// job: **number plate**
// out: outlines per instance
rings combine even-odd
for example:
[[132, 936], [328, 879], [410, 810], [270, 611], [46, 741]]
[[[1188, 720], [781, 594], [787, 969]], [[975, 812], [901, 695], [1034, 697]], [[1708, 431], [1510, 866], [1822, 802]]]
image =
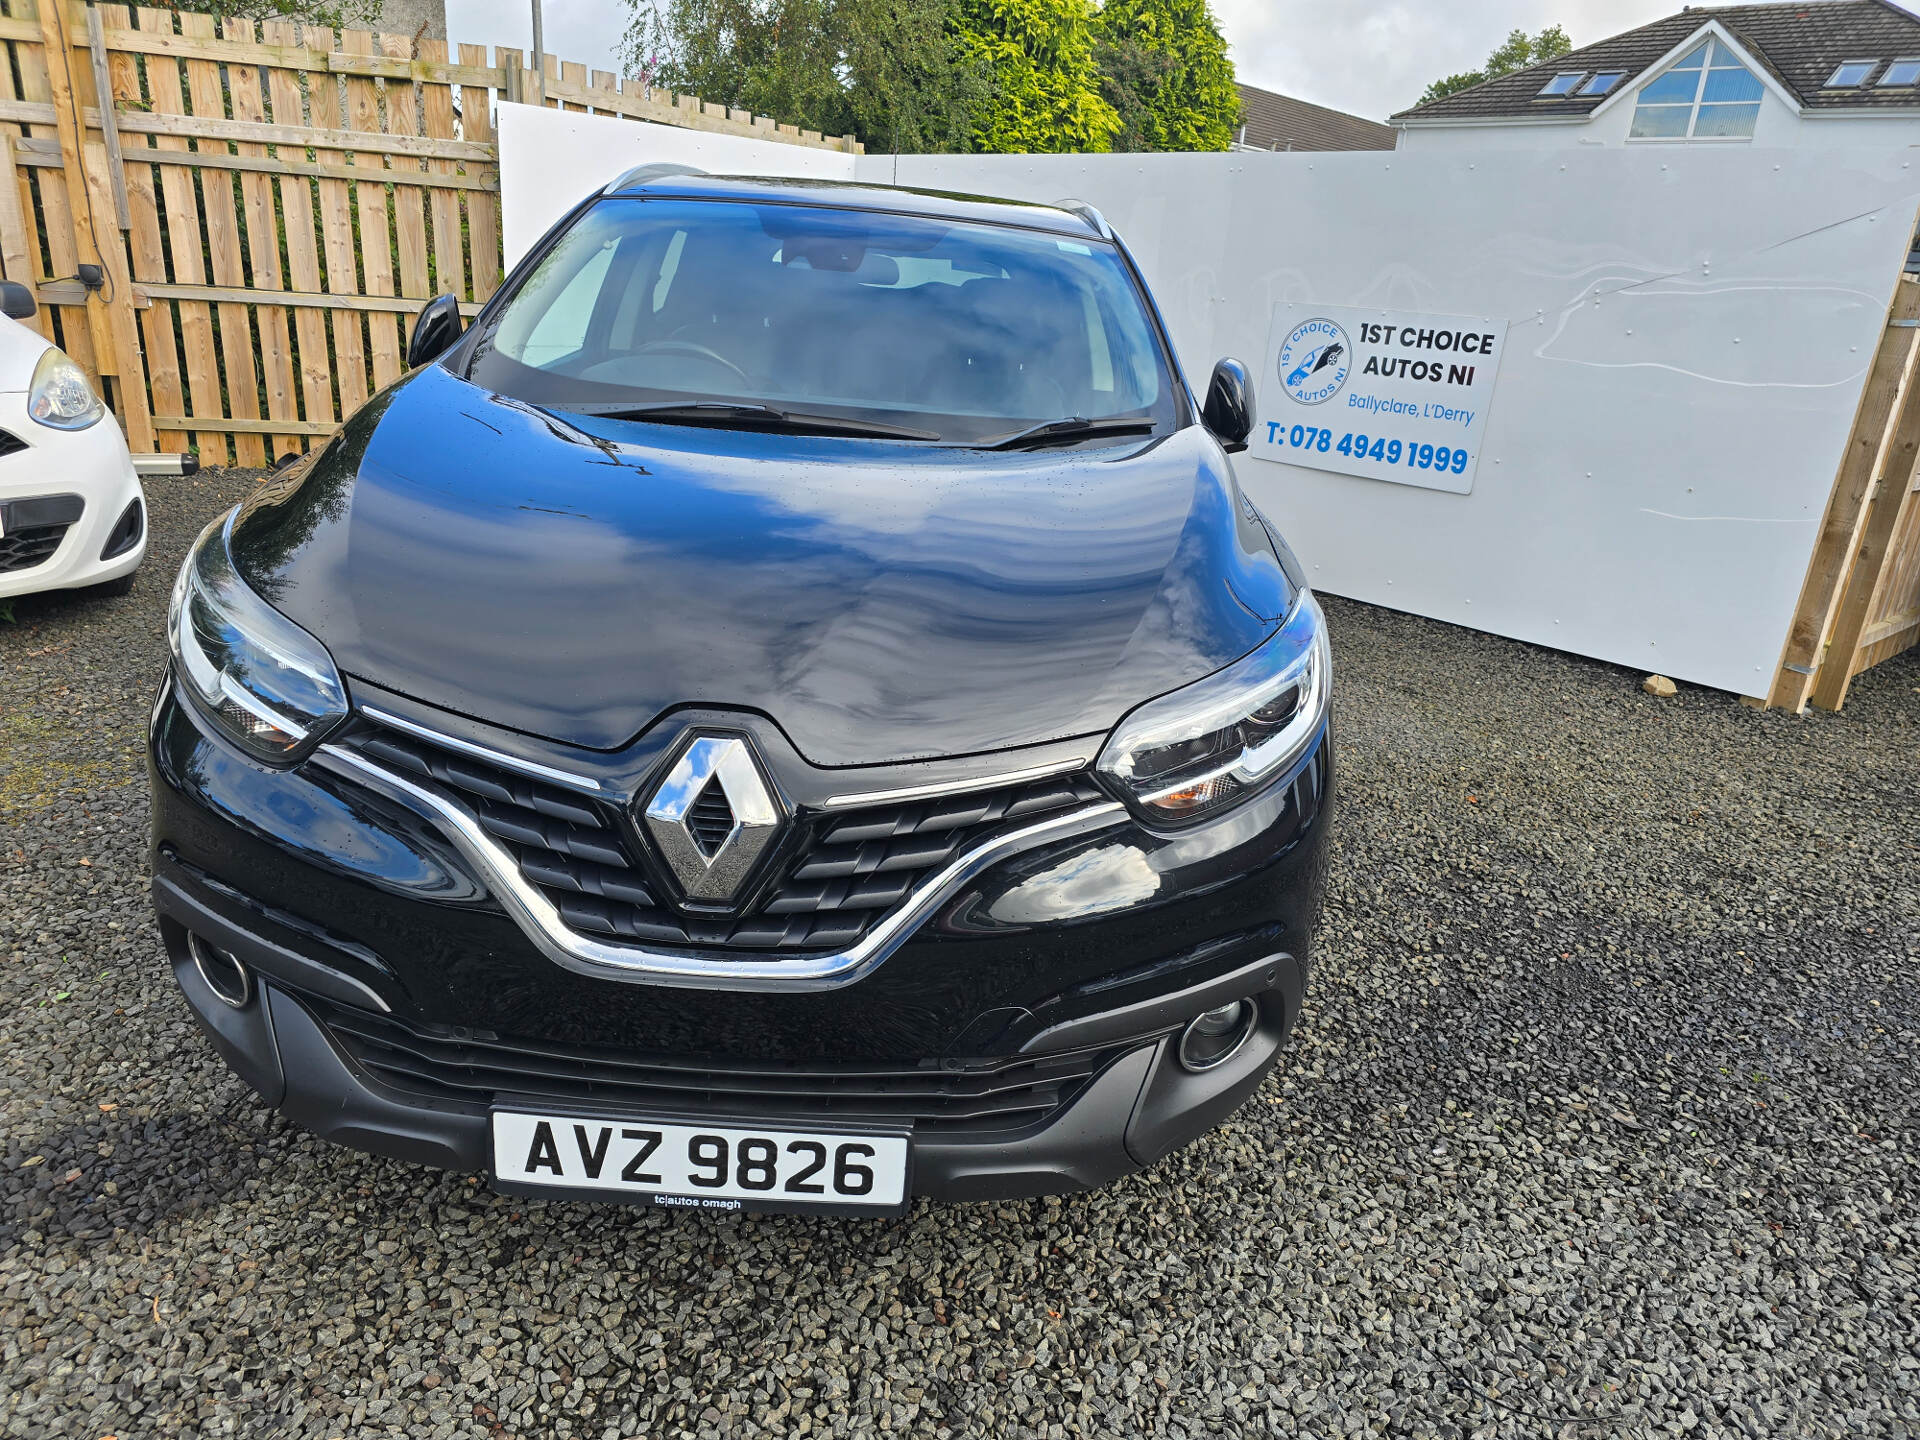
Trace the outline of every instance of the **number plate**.
[[752, 1127], [495, 1110], [492, 1115], [495, 1183], [515, 1193], [570, 1192], [602, 1198], [624, 1198], [667, 1207], [731, 1210], [827, 1209], [898, 1213], [906, 1207], [910, 1141], [904, 1134], [876, 1132], [835, 1134]]

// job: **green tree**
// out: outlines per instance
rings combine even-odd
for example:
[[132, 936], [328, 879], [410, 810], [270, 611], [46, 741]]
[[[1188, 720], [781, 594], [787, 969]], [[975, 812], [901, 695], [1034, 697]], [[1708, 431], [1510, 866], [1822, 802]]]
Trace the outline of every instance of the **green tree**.
[[944, 0], [841, 0], [841, 21], [852, 129], [877, 153], [960, 153], [970, 150], [975, 117], [986, 110], [991, 89], [984, 65], [965, 57], [950, 23], [951, 4]]
[[1456, 74], [1433, 82], [1417, 102], [1423, 105], [1518, 70], [1553, 61], [1568, 53], [1574, 47], [1563, 28], [1557, 24], [1543, 29], [1533, 37], [1518, 29], [1511, 31], [1507, 39], [1490, 54], [1481, 70]]
[[964, 62], [949, 26], [950, 0], [629, 0], [635, 7], [622, 55], [628, 73], [662, 86], [829, 134], [854, 133], [874, 151], [964, 151], [987, 86], [979, 67]]
[[1120, 127], [1112, 148], [1129, 151], [1220, 151], [1230, 148], [1241, 107], [1227, 48], [1207, 0], [1107, 0], [1095, 18], [1094, 29], [1103, 93], [1118, 114]]
[[218, 19], [235, 19], [296, 22], [303, 25], [333, 30], [348, 28], [374, 28], [381, 12], [381, 0], [194, 0], [194, 3], [172, 3], [166, 7], [176, 12], [209, 14]]
[[828, 134], [845, 134], [850, 120], [839, 47], [834, 38], [833, 0], [644, 0], [636, 8], [626, 41], [627, 70], [654, 84]]
[[1092, 17], [1087, 0], [952, 0], [950, 24], [962, 62], [980, 67], [990, 89], [972, 124], [973, 149], [999, 153], [1106, 152], [1121, 124], [1113, 106], [1103, 97], [1094, 52]]

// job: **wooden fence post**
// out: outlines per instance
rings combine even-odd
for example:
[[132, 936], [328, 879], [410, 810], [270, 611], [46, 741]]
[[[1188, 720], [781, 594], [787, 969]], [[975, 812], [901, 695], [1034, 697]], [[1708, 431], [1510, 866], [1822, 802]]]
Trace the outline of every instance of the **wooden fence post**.
[[[133, 448], [151, 452], [154, 439], [146, 391], [146, 375], [134, 317], [131, 280], [122, 233], [114, 224], [123, 205], [114, 204], [117, 172], [110, 175], [106, 148], [87, 145], [86, 103], [91, 97], [102, 109], [102, 126], [110, 128], [111, 95], [94, 96], [91, 67], [75, 64], [76, 44], [65, 0], [41, 0], [39, 18], [47, 73], [78, 264], [100, 267], [104, 283], [87, 297], [84, 307], [96, 376], [116, 378], [113, 396], [117, 418]], [[103, 236], [100, 216], [104, 210], [106, 229]]]
[[1769, 707], [1803, 710], [1822, 665], [1823, 647], [1846, 586], [1867, 508], [1867, 502], [1895, 403], [1912, 385], [1920, 309], [1920, 282], [1899, 281], [1884, 332], [1868, 375], [1790, 629], [1767, 700]]
[[1920, 454], [1920, 399], [1913, 393], [1920, 385], [1909, 384], [1902, 398], [1900, 410], [1862, 530], [1861, 537], [1829, 645], [1812, 693], [1813, 704], [1823, 709], [1836, 710], [1842, 707], [1854, 673], [1855, 657], [1887, 576], [1887, 563], [1908, 501]]
[[[38, 11], [46, 71], [62, 162], [62, 173], [72, 225], [72, 243], [79, 265], [97, 265], [101, 262], [95, 237], [84, 167], [84, 118], [73, 72], [73, 48], [68, 32], [65, 0], [41, 0]], [[117, 369], [105, 323], [105, 313], [90, 298], [84, 307], [91, 343], [93, 368], [99, 376], [111, 375]]]

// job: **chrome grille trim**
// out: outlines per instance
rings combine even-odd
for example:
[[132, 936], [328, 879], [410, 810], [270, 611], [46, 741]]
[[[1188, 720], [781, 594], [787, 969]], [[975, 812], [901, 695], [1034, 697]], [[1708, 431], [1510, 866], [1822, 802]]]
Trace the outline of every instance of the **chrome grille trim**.
[[425, 727], [370, 705], [361, 704], [357, 709], [367, 719], [443, 748], [450, 749], [533, 778], [541, 779], [598, 794], [605, 788], [594, 779], [526, 760]]
[[322, 744], [313, 756], [317, 764], [424, 814], [476, 869], [487, 887], [546, 958], [568, 969], [597, 978], [680, 987], [779, 992], [832, 990], [856, 983], [884, 962], [949, 897], [975, 875], [1013, 853], [1050, 841], [1072, 838], [1108, 828], [1126, 819], [1126, 807], [1111, 801], [1089, 805], [998, 836], [953, 859], [876, 923], [857, 944], [837, 953], [773, 958], [717, 958], [710, 952], [609, 942], [581, 934], [568, 926], [551, 900], [523, 877], [517, 859], [487, 832], [470, 808], [415, 783], [338, 744]]
[[1075, 757], [1049, 765], [944, 783], [889, 790], [835, 795], [823, 801], [823, 809], [835, 809], [876, 806], [950, 797], [1013, 786], [1063, 775], [1083, 769], [1089, 763], [1085, 757]]

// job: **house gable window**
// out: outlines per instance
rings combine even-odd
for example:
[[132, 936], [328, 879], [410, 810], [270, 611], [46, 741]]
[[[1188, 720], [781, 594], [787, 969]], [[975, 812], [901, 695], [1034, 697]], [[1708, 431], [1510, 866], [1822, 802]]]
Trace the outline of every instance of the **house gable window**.
[[1705, 40], [1640, 89], [1629, 138], [1643, 140], [1739, 140], [1752, 138], [1765, 91], [1761, 81], [1719, 39]]

